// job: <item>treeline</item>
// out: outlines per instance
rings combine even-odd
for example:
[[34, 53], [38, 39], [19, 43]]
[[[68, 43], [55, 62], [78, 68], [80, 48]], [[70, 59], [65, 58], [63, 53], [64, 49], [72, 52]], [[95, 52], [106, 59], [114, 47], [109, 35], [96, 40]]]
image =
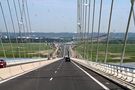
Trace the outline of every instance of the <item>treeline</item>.
[[29, 42], [34, 43], [42, 43], [49, 42], [47, 43], [58, 42], [68, 42], [72, 40], [68, 39], [50, 39], [48, 38], [44, 39], [46, 38], [40, 39], [31, 39], [21, 38], [23, 39], [19, 38], [17, 39], [13, 38], [15, 39], [10, 39], [10, 41], [7, 37], [7, 39], [1, 39], [1, 42], [4, 43], [9, 43], [11, 40], [11, 43], [18, 43], [16, 42], [21, 43], [25, 43]]
[[[109, 43], [112, 44], [123, 44], [125, 42], [122, 40], [110, 40]], [[135, 44], [135, 40], [128, 40], [127, 43], [130, 44]], [[107, 43], [105, 41], [102, 43]]]
[[[123, 44], [125, 42], [122, 40], [111, 40], [110, 39], [109, 44]], [[127, 44], [135, 44], [135, 40], [127, 40]], [[106, 44], [106, 40], [102, 41], [99, 42], [99, 43]], [[81, 41], [78, 43], [82, 44], [86, 41]], [[97, 42], [98, 41], [93, 41], [94, 44], [98, 43]], [[91, 42], [92, 41], [88, 41], [89, 45]]]

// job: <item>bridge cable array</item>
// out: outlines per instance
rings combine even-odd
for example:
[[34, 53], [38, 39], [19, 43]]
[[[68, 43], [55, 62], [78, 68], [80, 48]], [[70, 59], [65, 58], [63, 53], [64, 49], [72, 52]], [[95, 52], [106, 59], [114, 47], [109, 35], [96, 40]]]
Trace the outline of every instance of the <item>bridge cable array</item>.
[[[100, 49], [101, 38], [105, 38], [105, 41], [103, 43], [105, 44], [104, 57], [103, 63], [107, 63], [109, 58], [108, 59], [109, 51], [110, 35], [112, 27], [112, 19], [114, 12], [113, 13], [114, 5], [114, 0], [111, 0], [110, 4], [109, 13], [108, 23], [106, 27], [107, 27], [107, 32], [106, 34], [102, 34], [101, 29], [102, 29], [101, 26], [103, 23], [102, 23], [103, 5], [105, 6], [105, 4], [103, 4], [104, 0], [96, 1], [98, 0], [78, 0], [77, 9], [77, 17], [78, 15], [77, 22], [77, 37], [78, 43], [83, 44], [81, 48], [82, 48], [83, 52], [82, 57], [88, 60], [95, 61], [95, 62], [99, 62], [99, 53]], [[128, 18], [128, 21], [126, 25], [126, 31], [124, 36], [124, 40], [122, 42], [123, 48], [122, 46], [121, 54], [120, 65], [122, 65], [125, 55], [125, 51], [127, 42], [128, 35], [130, 22], [131, 22], [131, 18], [133, 15], [134, 25], [135, 23], [134, 6], [134, 0], [131, 0], [131, 2], [129, 1], [131, 3], [130, 10]], [[97, 30], [97, 35], [95, 31], [96, 27], [96, 22], [98, 22], [98, 23]], [[95, 54], [96, 53], [94, 57], [94, 50], [95, 50]], [[97, 7], [99, 7], [99, 11], [96, 10], [98, 10]], [[97, 20], [97, 15], [98, 17], [98, 21]], [[93, 3], [93, 5], [90, 4]], [[94, 44], [97, 43], [97, 45]], [[96, 50], [94, 48], [96, 47]], [[90, 50], [90, 55], [89, 53]], [[98, 16], [97, 14], [98, 12]]]
[[[33, 46], [29, 46], [32, 44], [30, 44], [33, 40], [29, 38], [32, 36], [31, 20], [30, 22], [29, 10], [28, 7], [27, 0], [13, 0], [11, 1], [7, 0], [4, 2], [5, 1], [0, 1], [0, 7], [3, 20], [5, 27], [5, 29], [6, 31], [1, 31], [1, 36], [2, 36], [3, 32], [6, 32], [7, 38], [7, 40], [3, 40], [2, 37], [0, 39], [0, 42], [3, 50], [3, 54], [6, 59], [7, 57], [7, 53], [10, 52], [12, 52], [12, 56], [10, 56], [11, 57], [15, 58], [16, 57], [20, 57], [18, 58], [24, 57], [28, 57], [28, 58], [32, 56], [32, 54], [25, 54], [28, 52], [26, 48], [30, 48], [31, 53], [33, 50]], [[10, 18], [13, 31], [8, 31], [10, 30], [8, 24], [7, 20], [5, 19], [7, 19], [5, 15], [5, 10], [3, 10], [3, 4], [2, 6], [3, 2], [5, 4], [7, 4], [7, 6], [9, 13]], [[7, 51], [3, 43], [6, 43], [4, 42], [8, 42], [10, 43], [10, 47], [11, 51], [9, 50]], [[11, 35], [8, 33], [13, 32], [13, 34], [12, 34], [15, 38], [16, 45], [14, 45], [14, 44], [11, 40]], [[18, 56], [15, 55], [16, 51], [15, 50], [16, 46], [18, 51]], [[12, 12], [11, 8], [13, 7], [14, 8], [13, 12]], [[15, 14], [15, 18], [14, 18], [13, 14], [14, 12]], [[19, 37], [17, 33], [17, 32], [19, 32]], [[17, 25], [15, 25], [16, 23], [17, 20]], [[9, 4], [13, 3], [12, 4], [12, 5]], [[9, 54], [8, 56], [9, 58]], [[22, 56], [23, 55], [25, 56]]]

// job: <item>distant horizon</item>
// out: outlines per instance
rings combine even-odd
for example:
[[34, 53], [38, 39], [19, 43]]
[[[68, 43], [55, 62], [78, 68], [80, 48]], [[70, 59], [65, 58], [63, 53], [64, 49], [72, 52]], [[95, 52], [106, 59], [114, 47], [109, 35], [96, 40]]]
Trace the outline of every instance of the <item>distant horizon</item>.
[[[33, 31], [35, 32], [30, 32], [30, 33], [78, 33], [76, 32], [43, 32]], [[126, 33], [124, 32], [109, 32], [112, 33]], [[29, 33], [29, 32], [23, 32], [21, 30], [21, 33]], [[106, 32], [99, 32], [102, 33], [108, 33]], [[130, 33], [135, 33], [135, 32], [127, 32]], [[8, 33], [6, 32], [0, 32], [3, 33]], [[8, 32], [10, 33], [14, 33], [14, 32]], [[95, 33], [99, 33], [97, 32], [92, 32]], [[19, 33], [20, 32], [16, 32], [15, 33]], [[81, 31], [81, 33], [82, 33], [82, 32]], [[86, 33], [87, 33], [87, 32], [86, 31]], [[90, 33], [91, 33], [91, 32], [90, 31]]]

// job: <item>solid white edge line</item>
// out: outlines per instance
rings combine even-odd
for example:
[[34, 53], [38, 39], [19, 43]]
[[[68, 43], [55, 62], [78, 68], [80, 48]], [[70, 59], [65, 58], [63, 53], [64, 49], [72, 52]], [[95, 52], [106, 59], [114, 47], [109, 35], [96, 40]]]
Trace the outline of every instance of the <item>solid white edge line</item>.
[[80, 69], [87, 75], [97, 83], [103, 88], [106, 90], [111, 90], [103, 84], [92, 76], [87, 72], [79, 66], [73, 62], [72, 63]]

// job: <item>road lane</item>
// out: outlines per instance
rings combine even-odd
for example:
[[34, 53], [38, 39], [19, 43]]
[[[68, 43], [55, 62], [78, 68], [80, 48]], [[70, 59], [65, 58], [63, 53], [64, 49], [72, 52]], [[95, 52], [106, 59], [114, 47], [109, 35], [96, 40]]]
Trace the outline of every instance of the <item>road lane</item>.
[[[0, 84], [0, 90], [104, 90], [103, 88], [87, 75], [83, 72], [77, 67], [72, 63], [70, 62], [66, 62], [63, 60], [61, 60], [56, 62], [39, 69], [35, 70], [31, 72], [16, 78], [12, 80], [6, 82], [2, 84]], [[115, 89], [114, 90], [124, 90], [114, 84]], [[112, 90], [113, 90], [113, 88], [111, 89]]]

